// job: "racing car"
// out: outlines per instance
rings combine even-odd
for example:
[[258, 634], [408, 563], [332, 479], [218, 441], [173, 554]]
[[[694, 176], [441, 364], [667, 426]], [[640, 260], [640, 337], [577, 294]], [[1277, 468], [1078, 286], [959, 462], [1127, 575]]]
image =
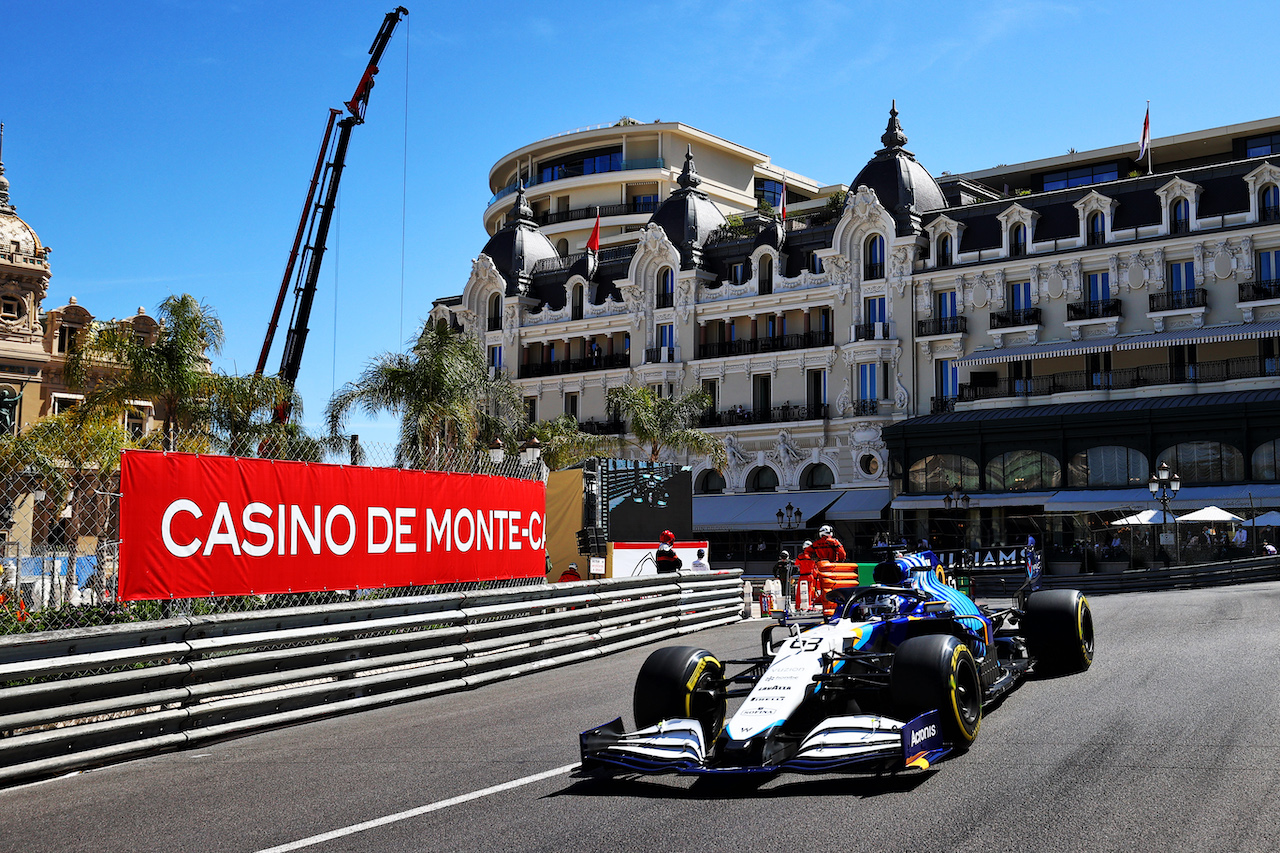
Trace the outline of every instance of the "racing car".
[[[1094, 628], [1088, 600], [1078, 590], [1040, 590], [1038, 565], [1028, 564], [1028, 576], [1008, 607], [982, 606], [949, 584], [932, 551], [886, 559], [875, 567], [872, 585], [833, 589], [834, 615], [804, 622], [784, 615], [762, 632], [762, 654], [758, 658], [722, 661], [705, 649], [678, 645], [654, 650], [640, 669], [632, 696], [636, 730], [627, 732], [620, 718], [579, 735], [583, 771], [700, 774], [776, 773], [780, 771], [889, 773], [926, 769], [949, 753], [967, 749], [978, 734], [984, 709], [1031, 674], [1067, 674], [1087, 670], [1094, 656]], [[740, 706], [726, 722], [729, 699], [744, 698]]]

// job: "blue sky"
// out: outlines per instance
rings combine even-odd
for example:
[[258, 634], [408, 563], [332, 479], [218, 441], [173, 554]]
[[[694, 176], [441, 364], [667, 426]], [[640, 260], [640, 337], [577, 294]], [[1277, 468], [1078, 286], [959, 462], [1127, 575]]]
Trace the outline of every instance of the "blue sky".
[[[1148, 98], [1156, 137], [1277, 115], [1276, 92], [1259, 77], [1280, 17], [1273, 3], [1219, 2], [1208, 15], [1186, 4], [1081, 2], [843, 3], [830, 0], [665, 0], [661, 2], [478, 2], [422, 5], [410, 9], [384, 56], [365, 125], [355, 128], [299, 381], [307, 425], [317, 424], [332, 390], [353, 379], [374, 354], [402, 348], [438, 297], [459, 293], [483, 243], [488, 169], [504, 154], [538, 138], [631, 116], [641, 121], [680, 121], [766, 153], [774, 163], [824, 183], [849, 182], [878, 146], [891, 98], [896, 98], [910, 148], [931, 172], [959, 172], [1137, 140]], [[169, 294], [189, 292], [217, 309], [228, 341], [216, 368], [249, 373], [256, 363], [328, 111], [351, 96], [377, 29], [394, 0], [42, 2], [13, 1], [4, 10], [3, 158], [16, 210], [52, 249], [48, 309], [75, 298], [101, 319], [151, 311]], [[388, 423], [352, 425], [369, 440], [391, 439]], [[268, 370], [278, 368], [282, 328]]]

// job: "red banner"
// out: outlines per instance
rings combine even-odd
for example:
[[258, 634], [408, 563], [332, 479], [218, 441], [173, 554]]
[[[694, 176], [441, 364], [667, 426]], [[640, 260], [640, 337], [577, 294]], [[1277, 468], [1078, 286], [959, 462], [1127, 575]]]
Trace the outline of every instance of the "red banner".
[[499, 477], [129, 450], [122, 454], [119, 597], [134, 600], [377, 588], [544, 576], [545, 572], [545, 483]]

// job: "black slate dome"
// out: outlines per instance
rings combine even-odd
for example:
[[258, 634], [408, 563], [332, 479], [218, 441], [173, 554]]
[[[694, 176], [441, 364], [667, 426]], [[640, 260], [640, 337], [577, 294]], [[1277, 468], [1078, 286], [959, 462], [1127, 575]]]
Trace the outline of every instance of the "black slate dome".
[[703, 244], [712, 232], [726, 223], [724, 215], [705, 193], [698, 189], [702, 179], [697, 175], [690, 144], [687, 150], [684, 168], [678, 179], [680, 188], [671, 194], [652, 215], [649, 221], [662, 227], [671, 241], [679, 250], [682, 270], [700, 265]]
[[881, 203], [894, 217], [897, 235], [906, 235], [919, 230], [922, 215], [946, 208], [948, 203], [935, 179], [904, 147], [908, 140], [898, 121], [895, 101], [891, 107], [887, 129], [881, 138], [884, 145], [858, 174], [850, 187], [865, 186], [875, 191]]
[[541, 260], [560, 257], [551, 241], [541, 232], [533, 218], [533, 213], [526, 200], [522, 182], [518, 185], [516, 201], [503, 228], [493, 235], [482, 250], [493, 262], [507, 283], [507, 296], [526, 293], [534, 267]]
[[763, 226], [753, 242], [753, 251], [763, 246], [768, 246], [777, 251], [781, 251], [786, 239], [785, 227], [779, 218], [770, 218], [765, 220]]

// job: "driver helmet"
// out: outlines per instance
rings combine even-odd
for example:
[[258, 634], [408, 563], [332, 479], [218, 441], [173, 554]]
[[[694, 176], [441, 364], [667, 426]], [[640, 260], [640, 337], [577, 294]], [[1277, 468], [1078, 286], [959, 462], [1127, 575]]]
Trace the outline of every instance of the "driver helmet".
[[829, 537], [833, 536], [833, 528], [829, 525], [824, 525], [820, 528], [819, 533], [820, 537]]
[[807, 549], [811, 547], [813, 543], [812, 544], [812, 540], [805, 540], [803, 544], [803, 549]]
[[662, 543], [666, 543], [670, 544], [675, 542], [675, 535], [669, 530], [665, 530], [660, 534], [659, 541]]
[[789, 551], [783, 550], [780, 553], [780, 559], [785, 561], [790, 559]]

